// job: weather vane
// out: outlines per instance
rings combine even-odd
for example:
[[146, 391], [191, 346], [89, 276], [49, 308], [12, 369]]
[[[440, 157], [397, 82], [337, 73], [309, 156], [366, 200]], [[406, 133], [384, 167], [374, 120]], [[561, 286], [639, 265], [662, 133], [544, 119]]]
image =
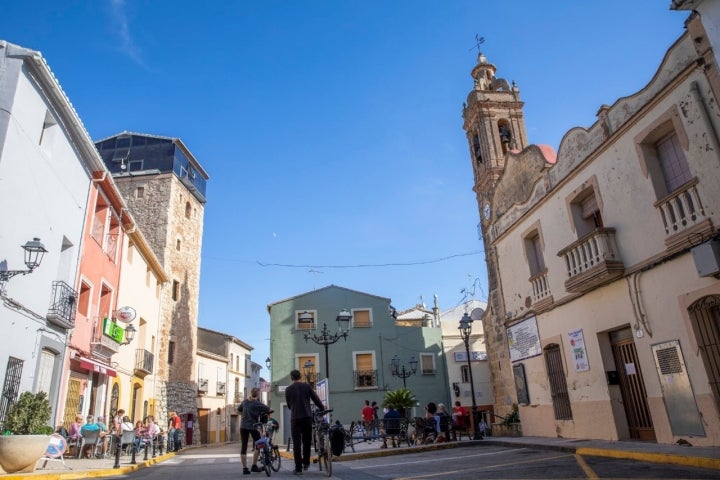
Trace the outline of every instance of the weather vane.
[[480, 45], [484, 43], [485, 40], [484, 37], [483, 37], [478, 34], [475, 35], [476, 44], [475, 46], [470, 48], [469, 50], [478, 49], [476, 50], [480, 51]]

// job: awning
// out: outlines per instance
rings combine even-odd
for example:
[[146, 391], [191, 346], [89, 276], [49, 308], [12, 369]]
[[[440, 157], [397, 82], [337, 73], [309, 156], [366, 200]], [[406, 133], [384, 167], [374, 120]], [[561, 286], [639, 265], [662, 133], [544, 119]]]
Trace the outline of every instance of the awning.
[[96, 372], [113, 377], [117, 376], [116, 375], [116, 371], [109, 366], [87, 358], [79, 357], [81, 367], [91, 371]]

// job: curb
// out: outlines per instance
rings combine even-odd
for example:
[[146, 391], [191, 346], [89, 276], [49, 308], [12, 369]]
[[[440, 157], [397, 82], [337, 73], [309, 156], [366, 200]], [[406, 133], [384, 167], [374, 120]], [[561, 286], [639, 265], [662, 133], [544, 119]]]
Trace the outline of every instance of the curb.
[[650, 453], [596, 448], [586, 448], [582, 447], [576, 449], [576, 454], [580, 455], [595, 456], [623, 459], [629, 459], [655, 463], [662, 463], [696, 467], [711, 469], [720, 470], [720, 459], [685, 456], [673, 454]]
[[86, 478], [92, 478], [125, 474], [130, 473], [166, 460], [175, 456], [175, 452], [171, 452], [146, 461], [141, 461], [134, 465], [128, 465], [115, 468], [88, 470], [73, 472], [58, 472], [48, 473], [36, 470], [35, 472], [22, 474], [10, 474], [0, 475], [1, 480], [25, 480], [32, 479], [55, 480], [72, 480]]

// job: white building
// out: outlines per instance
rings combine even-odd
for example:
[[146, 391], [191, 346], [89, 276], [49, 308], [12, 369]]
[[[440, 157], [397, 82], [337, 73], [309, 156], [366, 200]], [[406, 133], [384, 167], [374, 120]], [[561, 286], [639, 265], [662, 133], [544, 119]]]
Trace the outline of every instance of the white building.
[[74, 323], [77, 294], [72, 286], [76, 284], [78, 260], [92, 173], [106, 170], [73, 107], [40, 53], [0, 40], [0, 202], [3, 206], [3, 226], [0, 230], [0, 270], [25, 270], [22, 245], [35, 237], [39, 238], [47, 251], [40, 266], [31, 273], [10, 278], [1, 285], [0, 319], [5, 339], [0, 346], [0, 378], [4, 386], [0, 402], [0, 423], [9, 405], [23, 391], [47, 391], [49, 395], [55, 419], [60, 391], [67, 336]]

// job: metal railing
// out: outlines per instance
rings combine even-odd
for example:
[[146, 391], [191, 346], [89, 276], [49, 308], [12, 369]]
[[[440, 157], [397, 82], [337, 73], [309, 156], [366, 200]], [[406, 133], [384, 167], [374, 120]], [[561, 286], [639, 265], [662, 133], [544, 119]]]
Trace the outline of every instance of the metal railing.
[[355, 370], [354, 373], [354, 382], [355, 388], [362, 388], [377, 387], [377, 370]]
[[46, 317], [48, 321], [61, 327], [68, 329], [74, 327], [75, 321], [78, 293], [72, 287], [63, 281], [54, 281], [52, 284], [52, 297], [51, 304]]
[[148, 374], [152, 374], [154, 370], [154, 354], [151, 352], [144, 349], [136, 349], [135, 369], [140, 370]]

